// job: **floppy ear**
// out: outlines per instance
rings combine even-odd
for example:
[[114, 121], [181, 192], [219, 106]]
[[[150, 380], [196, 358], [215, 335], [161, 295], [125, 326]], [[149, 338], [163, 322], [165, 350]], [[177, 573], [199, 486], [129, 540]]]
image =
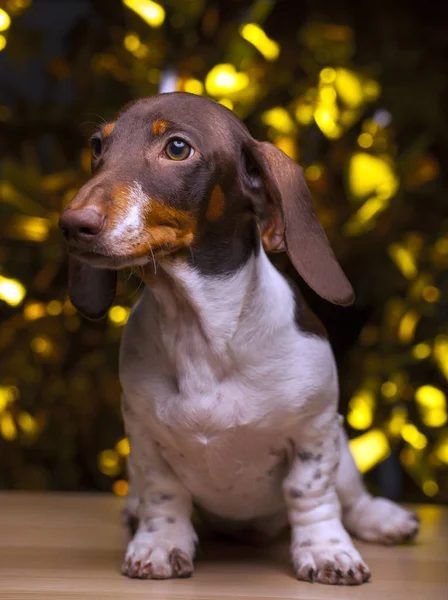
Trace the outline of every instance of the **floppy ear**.
[[286, 251], [296, 270], [310, 287], [321, 297], [335, 304], [344, 305], [352, 304], [354, 300], [354, 291], [336, 259], [314, 210], [310, 194], [304, 178], [302, 169], [283, 152], [270, 143], [254, 141], [249, 151], [256, 167], [258, 180], [264, 192], [268, 218], [261, 219], [262, 239], [267, 250], [276, 251]]
[[92, 319], [98, 319], [104, 316], [112, 304], [116, 294], [117, 276], [117, 272], [113, 270], [95, 268], [72, 257], [69, 257], [69, 292], [72, 303], [85, 317]]

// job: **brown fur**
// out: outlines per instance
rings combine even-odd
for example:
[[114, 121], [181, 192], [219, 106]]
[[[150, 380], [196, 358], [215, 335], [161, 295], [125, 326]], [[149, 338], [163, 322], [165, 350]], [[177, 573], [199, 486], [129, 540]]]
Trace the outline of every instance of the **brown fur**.
[[156, 121], [155, 121], [152, 127], [152, 131], [153, 135], [158, 136], [162, 135], [167, 129], [169, 124], [168, 121], [164, 120], [158, 120]]
[[111, 122], [104, 125], [102, 129], [102, 133], [104, 137], [108, 137], [113, 131], [115, 127], [115, 122]]
[[218, 184], [213, 189], [213, 190], [207, 210], [206, 215], [206, 219], [210, 221], [215, 221], [219, 219], [224, 214], [225, 204], [225, 198], [221, 188]]

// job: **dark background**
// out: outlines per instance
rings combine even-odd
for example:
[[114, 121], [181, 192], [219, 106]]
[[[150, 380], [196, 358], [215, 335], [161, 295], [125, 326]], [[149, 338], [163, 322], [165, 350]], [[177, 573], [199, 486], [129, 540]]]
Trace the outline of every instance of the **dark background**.
[[[272, 141], [302, 164], [321, 220], [338, 257], [357, 293], [356, 306], [346, 309], [330, 306], [305, 289], [309, 302], [327, 325], [340, 370], [341, 412], [346, 416], [355, 454], [373, 490], [401, 500], [448, 502], [448, 439], [446, 397], [448, 373], [448, 226], [446, 162], [448, 145], [447, 92], [448, 5], [440, 2], [248, 1], [159, 0], [165, 12], [161, 26], [146, 22], [120, 0], [0, 0], [0, 6], [12, 19], [0, 36], [0, 143], [0, 489], [111, 490], [120, 496], [126, 493], [124, 457], [128, 451], [120, 420], [117, 362], [120, 335], [128, 310], [139, 294], [139, 280], [123, 273], [115, 308], [102, 323], [83, 321], [68, 300], [65, 249], [57, 225], [58, 215], [89, 175], [88, 136], [130, 100], [157, 92], [169, 73], [174, 73], [176, 89], [202, 93], [227, 104], [244, 120], [255, 137]], [[241, 27], [256, 22], [279, 47], [279, 57], [265, 56], [266, 42], [248, 42]], [[242, 90], [218, 87], [216, 74], [230, 68], [247, 78]], [[285, 258], [276, 258], [279, 267], [295, 276]]]

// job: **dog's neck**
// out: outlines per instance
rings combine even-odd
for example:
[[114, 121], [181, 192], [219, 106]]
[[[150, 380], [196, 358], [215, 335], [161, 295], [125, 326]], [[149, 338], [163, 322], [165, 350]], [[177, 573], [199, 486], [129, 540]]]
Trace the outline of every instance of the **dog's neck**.
[[[145, 277], [149, 289], [144, 295], [143, 300], [153, 305], [155, 300], [158, 312], [158, 325], [167, 354], [173, 359], [179, 380], [190, 382], [205, 388], [214, 380], [235, 369], [235, 348], [255, 357], [261, 343], [268, 345], [270, 336], [275, 335], [279, 328], [292, 324], [294, 317], [294, 303], [287, 282], [272, 265], [261, 247], [257, 252], [252, 253], [247, 261], [234, 273], [219, 276], [205, 275], [191, 267], [182, 259], [173, 259], [162, 261], [156, 274]], [[201, 373], [197, 373], [197, 364], [202, 364]]]

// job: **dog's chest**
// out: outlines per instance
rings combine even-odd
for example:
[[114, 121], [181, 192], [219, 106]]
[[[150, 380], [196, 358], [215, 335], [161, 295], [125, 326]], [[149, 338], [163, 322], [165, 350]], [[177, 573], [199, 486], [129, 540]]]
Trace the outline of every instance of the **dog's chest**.
[[[289, 288], [285, 287], [273, 302], [271, 296], [262, 296], [246, 310], [243, 300], [225, 303], [231, 295], [215, 289], [203, 322], [207, 327], [198, 327], [194, 315], [184, 318], [182, 308], [175, 307], [174, 316], [161, 314], [149, 293], [133, 311], [122, 340], [120, 373], [123, 389], [132, 414], [125, 417], [138, 420], [142, 438], [151, 439], [182, 482], [202, 504], [217, 514], [241, 514], [245, 494], [251, 497], [250, 514], [261, 513], [281, 499], [281, 480], [286, 471], [291, 437], [295, 438], [311, 407], [315, 411], [337, 384], [331, 350], [325, 340], [304, 335], [294, 327], [293, 304]], [[167, 298], [163, 311], [169, 311], [171, 298]]]

